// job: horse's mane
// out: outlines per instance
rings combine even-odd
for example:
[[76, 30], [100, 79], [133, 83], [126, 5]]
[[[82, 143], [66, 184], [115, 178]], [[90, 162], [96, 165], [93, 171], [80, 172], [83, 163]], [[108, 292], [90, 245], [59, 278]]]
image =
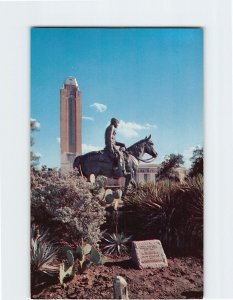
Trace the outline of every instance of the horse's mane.
[[132, 149], [138, 149], [139, 144], [143, 144], [141, 143], [145, 142], [145, 139], [143, 139], [135, 143], [126, 149], [128, 151], [130, 151]]

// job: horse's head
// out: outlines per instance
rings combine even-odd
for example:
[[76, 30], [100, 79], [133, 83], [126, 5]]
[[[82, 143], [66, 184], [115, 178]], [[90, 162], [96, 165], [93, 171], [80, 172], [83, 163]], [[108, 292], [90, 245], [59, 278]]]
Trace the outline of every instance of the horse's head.
[[154, 148], [154, 145], [152, 141], [151, 140], [151, 135], [148, 136], [150, 137], [145, 137], [144, 142], [145, 142], [144, 151], [146, 153], [150, 155], [154, 158], [156, 158], [158, 154], [157, 153]]

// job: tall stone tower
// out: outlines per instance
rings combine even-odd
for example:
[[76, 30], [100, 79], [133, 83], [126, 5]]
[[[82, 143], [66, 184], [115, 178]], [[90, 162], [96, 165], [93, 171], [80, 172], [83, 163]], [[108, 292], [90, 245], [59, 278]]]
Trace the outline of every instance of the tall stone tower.
[[82, 150], [82, 105], [81, 94], [76, 78], [72, 77], [69, 77], [65, 80], [63, 88], [60, 91], [60, 130], [61, 162], [61, 171], [69, 171], [73, 169], [72, 165], [74, 160], [75, 156], [80, 155]]

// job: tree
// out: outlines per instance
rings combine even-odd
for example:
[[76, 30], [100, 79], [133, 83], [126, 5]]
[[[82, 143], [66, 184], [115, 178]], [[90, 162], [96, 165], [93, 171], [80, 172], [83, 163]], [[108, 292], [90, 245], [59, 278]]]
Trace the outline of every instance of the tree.
[[203, 146], [202, 148], [196, 147], [193, 152], [193, 156], [190, 159], [192, 163], [190, 170], [189, 176], [194, 177], [198, 175], [198, 174], [202, 174], [203, 176]]
[[166, 179], [164, 178], [172, 179], [176, 179], [177, 175], [175, 171], [175, 169], [179, 167], [184, 164], [183, 157], [183, 155], [179, 154], [171, 154], [167, 156], [166, 156], [164, 161], [161, 164], [161, 166], [158, 175], [159, 179]]
[[35, 143], [33, 135], [33, 132], [38, 131], [40, 126], [40, 124], [37, 120], [33, 119], [31, 119], [30, 122], [30, 131], [31, 129], [30, 143], [31, 149], [30, 154], [31, 166], [35, 166], [34, 167], [38, 165], [39, 163], [40, 155], [39, 155], [36, 153], [32, 151], [32, 147]]

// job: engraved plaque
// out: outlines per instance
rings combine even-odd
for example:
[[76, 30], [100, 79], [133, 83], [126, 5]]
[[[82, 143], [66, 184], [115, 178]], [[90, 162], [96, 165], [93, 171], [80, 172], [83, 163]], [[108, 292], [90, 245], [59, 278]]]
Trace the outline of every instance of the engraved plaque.
[[135, 264], [140, 268], [159, 268], [168, 266], [167, 259], [161, 244], [160, 240], [145, 240], [143, 241], [134, 241], [132, 244], [132, 258]]

